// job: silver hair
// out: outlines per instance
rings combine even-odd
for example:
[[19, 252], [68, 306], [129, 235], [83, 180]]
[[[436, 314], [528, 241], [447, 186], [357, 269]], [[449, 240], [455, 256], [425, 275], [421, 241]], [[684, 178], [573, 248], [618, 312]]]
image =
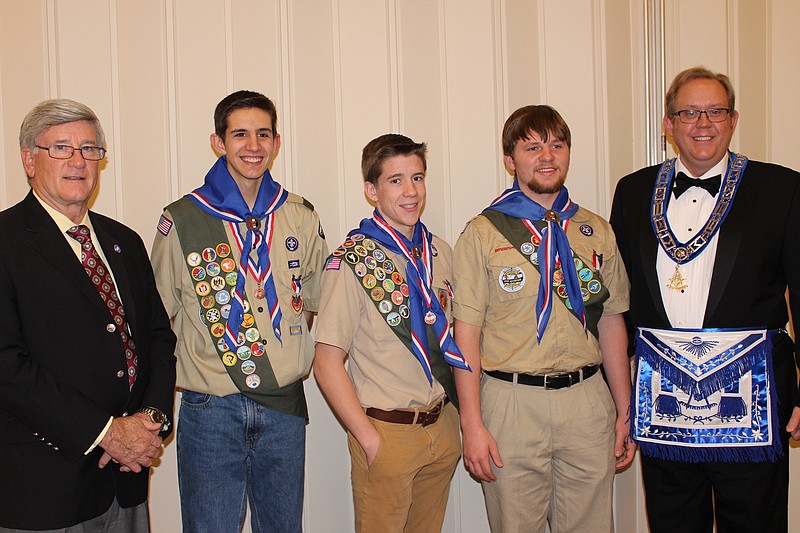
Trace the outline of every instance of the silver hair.
[[88, 106], [70, 99], [50, 99], [37, 104], [25, 117], [20, 128], [19, 140], [21, 149], [25, 148], [34, 151], [39, 138], [45, 131], [54, 126], [77, 121], [88, 121], [95, 127], [97, 141], [97, 145], [103, 147], [105, 140], [104, 132], [97, 116]]

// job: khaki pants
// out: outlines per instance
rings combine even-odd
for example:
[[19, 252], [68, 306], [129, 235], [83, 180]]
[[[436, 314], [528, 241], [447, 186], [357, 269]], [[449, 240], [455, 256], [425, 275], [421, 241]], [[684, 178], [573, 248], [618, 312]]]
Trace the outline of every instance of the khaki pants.
[[544, 532], [547, 520], [553, 533], [601, 533], [613, 531], [612, 502], [612, 485], [615, 468], [613, 450], [614, 440], [615, 408], [606, 384], [600, 373], [570, 388], [552, 390], [507, 382], [483, 375], [481, 389], [482, 414], [485, 425], [497, 442], [504, 465], [503, 469], [492, 467], [498, 481], [482, 484], [491, 530], [496, 533]]
[[441, 417], [435, 423], [424, 427], [418, 424], [397, 424], [371, 419], [381, 437], [380, 447], [372, 464], [367, 466], [365, 453], [354, 437], [348, 433], [348, 445], [351, 457], [351, 475], [354, 500], [356, 533], [397, 533], [437, 533], [441, 531], [451, 480], [461, 453], [457, 412], [451, 403], [444, 407]]

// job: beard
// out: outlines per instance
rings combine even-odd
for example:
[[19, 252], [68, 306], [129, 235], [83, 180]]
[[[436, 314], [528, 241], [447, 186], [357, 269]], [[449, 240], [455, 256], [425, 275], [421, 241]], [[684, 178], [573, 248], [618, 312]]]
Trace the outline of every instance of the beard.
[[556, 181], [552, 181], [544, 182], [534, 179], [526, 183], [518, 180], [521, 189], [526, 189], [531, 192], [538, 195], [553, 194], [558, 193], [563, 187], [567, 176], [562, 176]]

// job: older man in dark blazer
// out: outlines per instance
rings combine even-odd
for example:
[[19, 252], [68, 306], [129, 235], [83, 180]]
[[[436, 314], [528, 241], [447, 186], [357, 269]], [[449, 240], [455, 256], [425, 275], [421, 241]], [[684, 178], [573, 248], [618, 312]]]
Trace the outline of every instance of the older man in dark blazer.
[[637, 328], [637, 382], [632, 423], [634, 437], [640, 445], [649, 523], [652, 532], [711, 533], [715, 521], [719, 532], [787, 532], [789, 437], [800, 438], [795, 357], [798, 349], [785, 329], [789, 317], [785, 297], [788, 288], [790, 307], [796, 324], [800, 305], [800, 174], [787, 168], [754, 161], [728, 150], [738, 119], [733, 88], [727, 76], [694, 67], [678, 74], [667, 94], [664, 127], [679, 149], [679, 157], [624, 177], [618, 184], [610, 219], [631, 281], [630, 323]]
[[170, 428], [175, 377], [174, 336], [157, 291], [145, 247], [136, 232], [111, 219], [88, 210], [89, 200], [97, 184], [99, 161], [105, 156], [103, 131], [95, 114], [85, 105], [69, 100], [48, 100], [36, 106], [24, 119], [20, 134], [21, 157], [32, 190], [20, 203], [0, 213], [0, 531], [30, 530], [139, 532], [148, 530], [147, 506], [148, 471]]

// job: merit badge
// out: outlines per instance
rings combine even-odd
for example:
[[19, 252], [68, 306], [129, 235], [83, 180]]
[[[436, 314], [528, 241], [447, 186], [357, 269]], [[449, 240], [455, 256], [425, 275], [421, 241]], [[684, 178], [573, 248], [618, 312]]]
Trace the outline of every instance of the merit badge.
[[202, 252], [202, 258], [207, 262], [211, 262], [213, 261], [218, 257], [214, 248], [208, 247], [209, 248], [205, 248]]
[[223, 304], [220, 310], [223, 318], [227, 319], [229, 317], [231, 306], [231, 304]]
[[225, 352], [222, 357], [223, 363], [227, 366], [233, 366], [236, 364], [237, 360], [236, 355], [231, 352]]
[[212, 278], [210, 283], [211, 283], [212, 288], [216, 291], [221, 291], [226, 285], [225, 279], [224, 278], [220, 276], [215, 276], [217, 277]]
[[297, 250], [299, 246], [299, 242], [297, 238], [293, 236], [288, 236], [285, 240], [285, 245], [288, 251], [293, 252]]
[[208, 282], [202, 281], [196, 285], [196, 293], [200, 296], [204, 296], [209, 294], [211, 290], [211, 288]]
[[378, 308], [381, 313], [385, 314], [391, 311], [392, 307], [392, 303], [387, 300], [382, 300], [379, 304]]
[[392, 261], [390, 260], [386, 260], [383, 264], [383, 268], [388, 272], [390, 272], [394, 270], [394, 266]]
[[251, 351], [253, 356], [255, 357], [259, 357], [263, 355], [264, 354], [264, 350], [263, 345], [260, 344], [256, 342], [254, 342], [251, 347]]
[[215, 300], [214, 296], [208, 295], [201, 297], [201, 305], [204, 309], [208, 309], [215, 306]]
[[375, 260], [382, 262], [384, 261], [386, 257], [383, 251], [379, 250], [376, 249], [373, 253]]
[[206, 320], [209, 322], [218, 322], [220, 319], [220, 314], [219, 310], [215, 308], [211, 308], [206, 311], [205, 316]]
[[253, 361], [247, 360], [249, 361], [244, 361], [241, 366], [241, 370], [245, 375], [249, 375], [254, 373], [256, 369], [256, 365]]
[[578, 271], [583, 268], [584, 264], [578, 257], [574, 257], [574, 262], [576, 270], [578, 270]]
[[222, 271], [228, 273], [233, 272], [235, 268], [235, 261], [231, 258], [226, 258], [221, 261], [220, 266]]
[[337, 256], [337, 257], [340, 256], [344, 255], [345, 251], [343, 248], [338, 248], [332, 252], [332, 255]]
[[355, 244], [354, 240], [348, 239], [344, 241], [342, 245], [345, 248], [349, 248], [354, 246]]
[[372, 299], [377, 302], [383, 300], [385, 293], [384, 289], [380, 287], [376, 287], [374, 288], [373, 288], [370, 294]]
[[216, 293], [215, 298], [217, 302], [221, 305], [225, 305], [226, 304], [230, 301], [231, 297], [230, 293], [226, 291], [220, 291]]
[[592, 236], [594, 231], [592, 227], [593, 226], [591, 226], [587, 224], [584, 224], [579, 227], [580, 232], [586, 236]]
[[409, 288], [407, 284], [404, 283], [400, 285], [401, 294], [402, 293], [404, 297], [408, 297], [409, 295]]
[[254, 318], [252, 314], [246, 313], [245, 313], [242, 320], [241, 326], [245, 328], [248, 328], [254, 325]]
[[210, 329], [211, 332], [214, 337], [219, 338], [223, 336], [225, 332], [225, 326], [218, 322], [212, 325]]
[[355, 253], [351, 251], [345, 254], [345, 258], [347, 262], [354, 265], [361, 261], [359, 261], [359, 256]]
[[390, 326], [395, 327], [400, 324], [401, 320], [399, 313], [395, 312], [388, 314], [386, 321], [387, 319], [387, 322]]
[[401, 292], [399, 291], [395, 291], [391, 293], [391, 298], [393, 303], [397, 305], [401, 305], [403, 301], [403, 296]]
[[386, 277], [386, 271], [382, 268], [377, 266], [374, 270], [374, 275], [376, 276], [377, 280], [382, 281], [387, 278]]
[[350, 240], [358, 242], [364, 240], [365, 236], [363, 234], [357, 233], [350, 236]]
[[581, 293], [583, 301], [588, 301], [590, 297], [590, 295], [589, 291], [585, 288], [581, 288]]
[[209, 276], [215, 276], [219, 275], [221, 269], [219, 264], [215, 262], [210, 262], [206, 267], [206, 271], [207, 271]]
[[197, 252], [192, 252], [188, 254], [186, 259], [189, 266], [198, 266], [201, 262], [201, 255]]
[[216, 246], [216, 250], [217, 254], [220, 258], [224, 258], [230, 255], [230, 250], [231, 252], [229, 245], [226, 243], [221, 243]]
[[206, 276], [206, 271], [204, 268], [200, 267], [194, 267], [191, 272], [191, 277], [196, 281], [202, 281]]
[[377, 262], [374, 257], [370, 256], [368, 256], [364, 258], [364, 263], [367, 267], [371, 269], [375, 269], [377, 265]]
[[588, 281], [592, 279], [593, 275], [593, 273], [591, 269], [587, 268], [584, 268], [579, 271], [579, 278], [583, 281]]
[[246, 221], [246, 223], [247, 227], [251, 230], [257, 230], [260, 228], [261, 222], [259, 218], [254, 216], [252, 217], [248, 217]]
[[237, 357], [242, 360], [247, 360], [251, 357], [252, 353], [249, 347], [250, 346], [243, 345], [239, 347], [238, 346], [236, 353], [237, 353]]
[[595, 294], [599, 292], [601, 288], [601, 283], [597, 280], [591, 280], [587, 285], [587, 289], [588, 289], [590, 293]]
[[371, 274], [366, 274], [363, 279], [362, 282], [365, 288], [370, 289], [374, 288], [377, 284], [377, 280], [375, 276]]
[[365, 276], [367, 272], [367, 268], [365, 264], [360, 262], [359, 263], [355, 265], [354, 270], [357, 276], [361, 277]]
[[382, 282], [382, 286], [387, 293], [392, 293], [395, 289], [395, 285], [391, 280], [387, 279], [386, 279]]
[[253, 374], [248, 376], [247, 377], [245, 381], [245, 382], [248, 387], [253, 389], [257, 388], [260, 384], [261, 383], [261, 379], [257, 374]]
[[368, 255], [368, 251], [367, 250], [364, 246], [360, 245], [356, 245], [353, 249], [355, 253], [362, 257], [366, 257]]
[[526, 242], [527, 243], [523, 243], [520, 247], [520, 251], [525, 255], [529, 255], [533, 253], [534, 249], [534, 247], [532, 243]]
[[224, 338], [220, 338], [217, 342], [217, 346], [220, 351], [224, 352], [228, 351], [229, 348]]
[[399, 314], [400, 314], [402, 318], [408, 318], [410, 313], [409, 312], [409, 308], [408, 306], [404, 304], [405, 305], [400, 305], [399, 310]]
[[367, 250], [371, 251], [376, 249], [376, 245], [374, 241], [371, 239], [364, 239], [362, 243], [362, 244]]
[[396, 271], [391, 274], [392, 281], [396, 284], [394, 285], [402, 285], [403, 283], [403, 278], [401, 274]]
[[234, 288], [236, 284], [238, 279], [238, 273], [236, 272], [228, 272], [225, 276], [225, 280], [226, 284]]
[[245, 331], [245, 337], [248, 342], [254, 342], [258, 340], [260, 336], [259, 332], [257, 328], [250, 328]]
[[289, 327], [289, 330], [290, 336], [302, 335], [302, 327], [298, 325], [294, 325]]
[[509, 293], [516, 292], [522, 289], [525, 284], [525, 275], [521, 268], [515, 266], [511, 267], [507, 267], [503, 268], [498, 277], [499, 284], [504, 291]]

